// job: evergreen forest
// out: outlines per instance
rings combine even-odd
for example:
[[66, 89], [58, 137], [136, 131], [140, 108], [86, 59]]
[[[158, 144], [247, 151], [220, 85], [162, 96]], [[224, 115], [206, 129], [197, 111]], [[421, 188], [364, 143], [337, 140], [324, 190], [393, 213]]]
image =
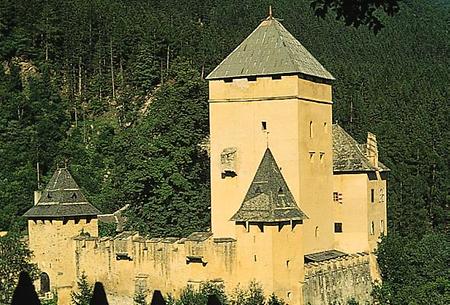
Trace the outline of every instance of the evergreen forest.
[[227, 55], [267, 16], [268, 6], [272, 4], [274, 16], [336, 77], [333, 86], [333, 118], [362, 144], [369, 130], [377, 135], [380, 160], [390, 168], [388, 202], [388, 236], [383, 239], [379, 251], [379, 262], [384, 281], [374, 292], [381, 304], [428, 304], [430, 300], [438, 300], [433, 304], [450, 304], [450, 277], [448, 271], [450, 252], [448, 226], [450, 192], [450, 132], [449, 128], [450, 74], [450, 2], [446, 0], [401, 0], [398, 13], [391, 16], [376, 13], [385, 27], [375, 33], [367, 26], [348, 26], [331, 13], [320, 19], [314, 13], [310, 0], [227, 0], [176, 0], [170, 1], [144, 0], [0, 0], [0, 231], [7, 231], [17, 226], [25, 229], [25, 221], [21, 216], [33, 203], [33, 191], [44, 188], [57, 166], [67, 166], [89, 200], [105, 214], [130, 204], [128, 227], [153, 236], [183, 236], [209, 227], [209, 161], [206, 147], [208, 140], [208, 86], [204, 78]]

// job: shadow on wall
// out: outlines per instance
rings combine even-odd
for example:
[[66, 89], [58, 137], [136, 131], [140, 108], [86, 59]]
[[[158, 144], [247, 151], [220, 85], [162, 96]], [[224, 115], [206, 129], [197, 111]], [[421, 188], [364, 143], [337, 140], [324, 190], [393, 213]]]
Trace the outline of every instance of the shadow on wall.
[[19, 275], [19, 280], [16, 288], [13, 293], [11, 305], [39, 305], [41, 304], [32, 281], [28, 273], [26, 272], [21, 272]]
[[108, 303], [106, 293], [103, 284], [100, 282], [96, 282], [94, 286], [92, 297], [89, 304], [92, 305], [108, 305]]

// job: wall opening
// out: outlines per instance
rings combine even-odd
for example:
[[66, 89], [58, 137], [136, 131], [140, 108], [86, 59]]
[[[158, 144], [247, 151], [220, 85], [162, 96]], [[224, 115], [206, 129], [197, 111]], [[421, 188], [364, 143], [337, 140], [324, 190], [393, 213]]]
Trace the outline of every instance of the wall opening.
[[272, 80], [281, 80], [282, 78], [282, 76], [280, 75], [273, 75], [272, 78]]
[[323, 125], [324, 133], [327, 134], [328, 133], [328, 129], [327, 122], [324, 122]]
[[371, 203], [374, 203], [375, 197], [374, 189], [371, 189], [371, 193], [370, 197], [371, 199]]
[[262, 121], [261, 124], [262, 131], [267, 131], [267, 122], [266, 121]]
[[370, 233], [372, 235], [374, 235], [375, 229], [374, 222], [373, 221], [371, 222]]
[[247, 80], [250, 81], [256, 81], [257, 79], [257, 77], [255, 76], [251, 76], [247, 77]]
[[342, 223], [334, 223], [334, 232], [337, 233], [341, 233], [343, 232], [343, 228]]
[[380, 229], [381, 233], [384, 233], [384, 220], [381, 220], [380, 223]]
[[40, 292], [42, 293], [46, 293], [50, 292], [50, 279], [47, 273], [43, 272], [40, 275]]
[[319, 236], [319, 228], [317, 225], [315, 228], [315, 238], [318, 238]]
[[309, 128], [309, 132], [310, 138], [313, 138], [313, 123], [314, 122], [310, 121]]

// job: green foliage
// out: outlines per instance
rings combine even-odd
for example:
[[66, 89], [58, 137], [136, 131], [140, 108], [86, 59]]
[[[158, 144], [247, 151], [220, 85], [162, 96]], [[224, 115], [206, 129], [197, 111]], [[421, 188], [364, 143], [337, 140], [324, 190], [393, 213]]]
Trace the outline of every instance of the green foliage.
[[199, 74], [186, 62], [174, 64], [168, 80], [158, 91], [150, 106], [148, 115], [132, 130], [124, 132], [117, 141], [117, 151], [127, 151], [127, 157], [116, 160], [116, 177], [123, 193], [123, 202], [131, 204], [130, 220], [133, 227], [142, 232], [148, 232], [155, 236], [182, 236], [197, 230], [206, 229], [209, 223], [208, 209], [209, 205], [209, 171], [207, 154], [200, 146], [201, 141], [205, 139], [208, 133], [208, 106], [206, 96], [206, 84], [200, 80]]
[[406, 304], [429, 304], [430, 300], [433, 300], [433, 304], [448, 304], [450, 301], [450, 282], [448, 274], [448, 267], [450, 263], [450, 246], [448, 234], [431, 233], [423, 236], [421, 239], [415, 240], [393, 234], [383, 238], [378, 250], [378, 262], [383, 280], [382, 284], [377, 285], [374, 290], [374, 297], [380, 305], [387, 304], [395, 305]]
[[86, 274], [83, 272], [79, 278], [77, 282], [77, 291], [71, 293], [71, 297], [72, 303], [74, 305], [89, 305], [92, 297], [93, 289], [92, 285], [89, 284]]
[[137, 305], [146, 305], [146, 298], [147, 296], [144, 290], [142, 289], [137, 289], [133, 298], [134, 304]]
[[286, 305], [286, 303], [282, 300], [278, 298], [275, 294], [272, 294], [269, 298], [267, 302], [267, 305]]
[[334, 0], [315, 0], [311, 2], [311, 7], [315, 8], [315, 13], [318, 17], [325, 18], [329, 11], [334, 11], [337, 20], [343, 19], [346, 25], [351, 25], [357, 28], [362, 24], [367, 26], [376, 34], [382, 29], [383, 25], [376, 13], [381, 12], [385, 13], [391, 17], [399, 11], [399, 2], [402, 0], [364, 0], [356, 1]]
[[359, 303], [355, 298], [351, 298], [347, 300], [347, 305], [359, 305]]
[[181, 293], [179, 298], [177, 299], [170, 295], [167, 298], [167, 305], [207, 305], [209, 295], [215, 295], [220, 301], [223, 305], [227, 305], [227, 298], [224, 292], [224, 288], [223, 284], [219, 284], [211, 282], [202, 282], [197, 290], [191, 285], [189, 285], [183, 289]]
[[243, 289], [238, 286], [234, 290], [230, 298], [230, 305], [265, 305], [266, 303], [263, 289], [261, 285], [255, 281], [251, 281], [247, 289]]
[[116, 229], [117, 225], [114, 223], [109, 223], [99, 222], [98, 228], [99, 232], [99, 236], [103, 237], [108, 236], [112, 237], [116, 235], [117, 234]]
[[21, 238], [19, 233], [12, 231], [5, 236], [0, 237], [0, 304], [10, 304], [11, 298], [18, 281], [19, 273], [23, 271], [27, 272], [34, 281], [38, 276], [38, 269], [36, 265], [30, 262], [32, 254], [27, 245]]

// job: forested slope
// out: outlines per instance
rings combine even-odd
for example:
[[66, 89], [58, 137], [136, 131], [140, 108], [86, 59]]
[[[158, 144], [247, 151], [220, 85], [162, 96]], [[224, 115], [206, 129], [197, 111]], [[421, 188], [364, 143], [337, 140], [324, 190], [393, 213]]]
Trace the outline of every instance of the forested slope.
[[[206, 82], [201, 79], [254, 29], [266, 13], [269, 1], [129, 1], [111, 0], [75, 1], [1, 0], [0, 5], [0, 58], [3, 64], [0, 73], [0, 149], [2, 165], [0, 169], [0, 229], [6, 230], [32, 204], [33, 190], [37, 189], [36, 167], [39, 163], [41, 187], [57, 165], [67, 161], [74, 175], [93, 203], [106, 213], [131, 202], [136, 227], [157, 235], [178, 235], [209, 226], [208, 161], [199, 144], [208, 134]], [[362, 142], [368, 130], [378, 134], [381, 158], [391, 169], [389, 201], [389, 229], [402, 235], [421, 234], [429, 230], [445, 230], [449, 196], [449, 133], [447, 125], [449, 120], [450, 40], [448, 7], [439, 2], [411, 0], [403, 3], [399, 14], [392, 18], [384, 17], [385, 28], [377, 35], [364, 28], [346, 27], [330, 18], [323, 20], [315, 18], [308, 1], [273, 1], [274, 13], [283, 23], [337, 79], [334, 85], [334, 118]]]

